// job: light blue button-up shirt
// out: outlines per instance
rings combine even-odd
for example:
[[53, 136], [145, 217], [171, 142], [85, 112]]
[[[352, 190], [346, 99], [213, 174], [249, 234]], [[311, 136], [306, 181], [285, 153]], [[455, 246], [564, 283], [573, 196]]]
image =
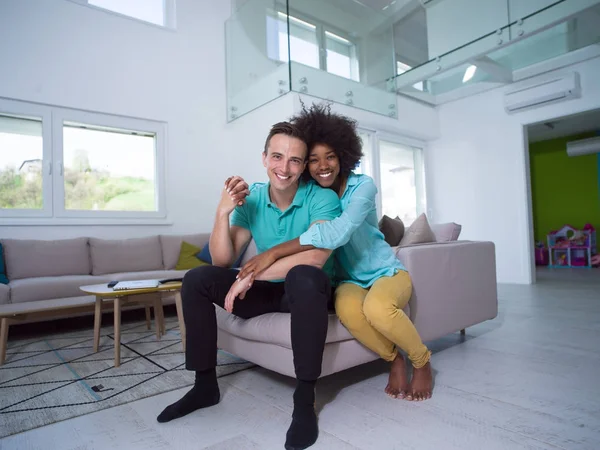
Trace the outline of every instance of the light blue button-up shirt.
[[330, 221], [315, 224], [300, 236], [300, 244], [313, 246], [319, 248], [335, 249], [336, 267], [336, 277], [342, 282], [351, 282], [367, 289], [379, 278], [383, 276], [393, 276], [401, 270], [407, 270], [398, 259], [380, 231], [378, 225], [375, 201], [377, 190], [372, 178], [366, 175], [359, 175], [351, 173], [348, 179], [346, 188], [341, 198], [342, 215]]

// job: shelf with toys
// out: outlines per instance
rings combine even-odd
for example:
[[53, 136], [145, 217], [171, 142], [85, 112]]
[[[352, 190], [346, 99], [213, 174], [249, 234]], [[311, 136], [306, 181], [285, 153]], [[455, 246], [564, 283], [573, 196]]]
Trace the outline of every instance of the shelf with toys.
[[590, 224], [586, 224], [581, 230], [575, 228], [567, 224], [557, 231], [553, 231], [547, 235], [548, 255], [548, 266], [555, 268], [592, 268], [593, 264], [592, 258], [596, 253], [596, 232], [594, 227]]

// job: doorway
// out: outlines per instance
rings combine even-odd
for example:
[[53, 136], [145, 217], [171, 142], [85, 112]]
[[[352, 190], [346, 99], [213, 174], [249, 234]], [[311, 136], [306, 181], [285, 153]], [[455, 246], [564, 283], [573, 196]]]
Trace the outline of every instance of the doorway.
[[525, 131], [527, 150], [526, 154], [529, 172], [529, 202], [531, 247], [532, 281], [539, 278], [557, 280], [578, 279], [600, 275], [600, 270], [594, 267], [598, 241], [596, 237], [600, 230], [600, 109], [574, 115], [561, 117], [539, 123], [527, 125]]

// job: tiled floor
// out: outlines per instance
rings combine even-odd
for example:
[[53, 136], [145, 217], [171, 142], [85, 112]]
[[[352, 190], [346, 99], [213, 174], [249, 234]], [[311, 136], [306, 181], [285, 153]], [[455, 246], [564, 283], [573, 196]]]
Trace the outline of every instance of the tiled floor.
[[[531, 286], [499, 285], [500, 311], [497, 319], [468, 329], [465, 341], [457, 334], [429, 344], [434, 351], [433, 364], [436, 371], [436, 386], [432, 400], [417, 404], [387, 398], [383, 393], [387, 375], [385, 363], [375, 362], [321, 379], [317, 389], [320, 435], [314, 449], [569, 449], [600, 449], [600, 270], [561, 271], [540, 271], [537, 284]], [[158, 424], [154, 418], [168, 404], [178, 399], [186, 390], [171, 392], [19, 434], [0, 441], [1, 449], [210, 449], [282, 449], [292, 407], [293, 380], [258, 368], [220, 379], [222, 402], [218, 405], [167, 424]]]

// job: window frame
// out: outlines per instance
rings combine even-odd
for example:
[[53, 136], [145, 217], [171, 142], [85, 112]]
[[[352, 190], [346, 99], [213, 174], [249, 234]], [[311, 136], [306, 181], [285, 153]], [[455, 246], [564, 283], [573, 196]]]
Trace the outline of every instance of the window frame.
[[[335, 27], [293, 9], [286, 10], [279, 6], [266, 13], [276, 20], [279, 20], [279, 14], [289, 16], [312, 25], [316, 28], [315, 33], [317, 42], [319, 58], [319, 69], [331, 74], [351, 81], [360, 82], [361, 75], [360, 72], [360, 56], [359, 43], [345, 32]], [[351, 75], [356, 71], [356, 79], [346, 77], [332, 73], [327, 70], [327, 58], [326, 31], [349, 42], [354, 46], [354, 58], [350, 58], [351, 65], [350, 70]], [[267, 40], [274, 37], [267, 35]], [[277, 62], [285, 62], [279, 59], [276, 59]], [[291, 55], [288, 55], [288, 59], [292, 60]], [[290, 51], [288, 37], [288, 52]], [[289, 29], [289, 19], [288, 21], [288, 31]], [[268, 42], [266, 47], [269, 48]]]
[[[165, 223], [168, 215], [166, 200], [166, 146], [167, 124], [163, 122], [60, 107], [50, 106], [0, 98], [0, 115], [16, 116], [42, 117], [43, 157], [43, 211], [18, 209], [0, 209], [0, 217], [8, 219], [16, 225], [37, 225], [40, 219], [46, 219], [43, 225], [62, 224], [83, 224], [87, 225], [102, 224], [133, 224], [137, 225]], [[127, 131], [155, 134], [154, 156], [155, 160], [155, 194], [158, 207], [156, 211], [103, 211], [69, 210], [65, 209], [65, 197], [63, 151], [63, 125], [64, 121], [81, 123], [95, 127], [104, 127]]]
[[125, 14], [96, 5], [90, 4], [88, 0], [66, 0], [68, 1], [100, 11], [120, 17], [136, 21], [140, 23], [167, 30], [176, 30], [176, 0], [162, 0], [163, 4], [163, 18], [164, 24], [161, 25], [141, 19], [140, 18]]
[[0, 115], [18, 118], [32, 119], [36, 120], [41, 119], [42, 127], [42, 209], [6, 209], [0, 208], [0, 218], [48, 218], [52, 217], [53, 211], [52, 155], [51, 128], [51, 108], [41, 105], [30, 103], [25, 103], [13, 100], [4, 99], [0, 98]]
[[405, 136], [392, 133], [385, 131], [360, 126], [356, 128], [358, 132], [370, 135], [370, 143], [367, 156], [370, 156], [368, 162], [371, 168], [372, 174], [370, 175], [373, 179], [377, 188], [376, 205], [378, 218], [382, 218], [382, 199], [381, 194], [382, 190], [381, 177], [380, 141], [384, 141], [408, 147], [418, 151], [413, 154], [415, 169], [415, 183], [417, 211], [416, 212], [417, 217], [422, 213], [427, 213], [428, 198], [427, 194], [426, 171], [425, 161], [426, 143], [422, 141]]

